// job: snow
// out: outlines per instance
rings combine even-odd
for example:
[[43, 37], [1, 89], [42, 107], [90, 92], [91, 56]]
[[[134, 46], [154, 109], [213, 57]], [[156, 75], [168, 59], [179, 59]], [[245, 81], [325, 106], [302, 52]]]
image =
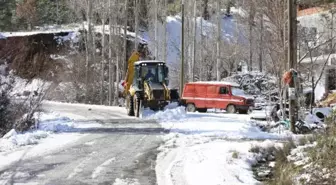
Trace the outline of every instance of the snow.
[[15, 32], [4, 32], [0, 33], [3, 37], [17, 37], [28, 36], [40, 34], [52, 34], [68, 32], [73, 32], [78, 31], [78, 28], [75, 28], [71, 29], [55, 29], [43, 30], [31, 31]]
[[101, 176], [101, 174], [104, 170], [106, 168], [113, 163], [116, 159], [115, 157], [113, 158], [112, 158], [106, 161], [97, 167], [92, 174], [92, 179], [96, 179], [100, 174]]
[[[253, 178], [253, 174], [251, 170], [251, 163], [248, 162], [253, 160], [253, 156], [249, 154], [248, 150], [250, 147], [250, 143], [224, 142], [213, 142], [213, 143], [197, 145], [189, 149], [188, 153], [184, 154], [189, 156], [182, 162], [186, 163], [184, 165], [186, 180], [189, 184], [197, 185], [212, 184], [225, 184], [222, 182], [229, 182], [229, 184], [254, 184], [258, 182]], [[238, 158], [236, 159], [232, 157], [235, 152]]]
[[248, 141], [244, 142], [240, 141], [228, 141], [216, 140], [214, 141], [190, 144], [181, 144], [177, 143], [178, 146], [170, 146], [167, 144], [161, 148], [162, 152], [159, 154], [156, 167], [158, 184], [161, 185], [182, 184], [199, 185], [207, 184], [211, 185], [252, 184], [257, 184], [258, 182], [254, 177], [251, 166], [256, 163], [260, 156], [260, 154], [252, 153], [249, 151], [253, 146], [266, 147], [273, 146], [277, 147], [279, 146], [272, 141], [266, 141], [262, 142], [252, 141]]
[[15, 81], [13, 89], [11, 93], [12, 96], [21, 97], [21, 96], [25, 96], [25, 92], [28, 92], [29, 95], [28, 96], [34, 93], [35, 92], [39, 93], [43, 92], [48, 89], [51, 83], [49, 82], [44, 81], [40, 79], [34, 79], [30, 81], [17, 77], [14, 78]]
[[[60, 149], [64, 146], [72, 143], [76, 141], [80, 138], [85, 136], [85, 134], [69, 133], [63, 133], [61, 134], [53, 134], [47, 135], [49, 136], [44, 139], [40, 140], [35, 140], [39, 142], [35, 145], [31, 145], [21, 146], [19, 149], [17, 145], [15, 148], [6, 148], [5, 152], [2, 147], [5, 143], [9, 143], [1, 139], [0, 142], [0, 171], [1, 171], [8, 166], [16, 162], [34, 157], [43, 156], [47, 155]], [[13, 146], [13, 144], [10, 145]]]
[[155, 113], [147, 112], [143, 115], [143, 119], [154, 119], [159, 121], [164, 128], [169, 129], [171, 133], [178, 133], [188, 135], [210, 136], [214, 135], [218, 137], [230, 139], [280, 139], [287, 136], [286, 134], [280, 135], [272, 133], [266, 133], [262, 131], [251, 122], [248, 115], [224, 114], [209, 113], [205, 114], [199, 113], [187, 113], [183, 107], [181, 107], [174, 109], [169, 109]]
[[150, 60], [145, 60], [143, 61], [139, 61], [134, 63], [135, 65], [139, 65], [143, 63], [164, 63], [164, 61]]
[[0, 138], [0, 171], [5, 167], [15, 162], [37, 156], [42, 156], [47, 154], [79, 139], [80, 138], [85, 136], [85, 134], [73, 133], [65, 133], [68, 131], [73, 130], [81, 126], [73, 123], [69, 118], [63, 117], [56, 113], [38, 113], [33, 116], [39, 120], [39, 128], [27, 132], [19, 133], [14, 130], [12, 130], [6, 134], [3, 138]]
[[313, 114], [316, 115], [317, 113], [321, 113], [326, 117], [328, 117], [332, 112], [333, 111], [332, 108], [327, 107], [325, 108], [314, 108], [313, 110]]
[[250, 118], [255, 119], [263, 119], [265, 120], [270, 118], [271, 116], [271, 112], [273, 108], [273, 106], [266, 106], [261, 110], [253, 110], [251, 114], [250, 113]]
[[[164, 53], [163, 50], [159, 50], [157, 58], [162, 59], [166, 58], [168, 66], [171, 68], [170, 77], [171, 82], [169, 86], [172, 88], [178, 87], [178, 73], [180, 66], [180, 59], [181, 37], [181, 18], [178, 14], [177, 16], [168, 16], [166, 19], [166, 28], [164, 27], [162, 22], [158, 21], [158, 41], [155, 41], [154, 27], [154, 23], [150, 24], [149, 31], [142, 33], [142, 38], [146, 40], [151, 53], [155, 53], [155, 46], [159, 44], [160, 45], [164, 45], [164, 37], [165, 30], [167, 31], [167, 53]], [[238, 42], [242, 43], [245, 39], [244, 35], [241, 30], [240, 25], [238, 25], [235, 16], [227, 17], [223, 15], [222, 24], [222, 38], [227, 42]], [[205, 20], [198, 16], [196, 20], [197, 24], [197, 42], [201, 42], [201, 36], [209, 39], [213, 39], [214, 33], [217, 29], [215, 21], [217, 20]], [[166, 57], [163, 56], [166, 55]]]
[[233, 82], [223, 81], [199, 81], [197, 82], [193, 82], [190, 84], [204, 84], [219, 85], [227, 85], [237, 87], [239, 87], [239, 84]]
[[3, 136], [0, 140], [0, 152], [4, 152], [16, 149], [21, 146], [32, 145], [38, 144], [40, 140], [47, 137], [54, 132], [64, 132], [69, 131], [74, 129], [73, 124], [69, 118], [61, 117], [60, 118], [58, 114], [52, 114], [38, 113], [33, 116], [37, 119], [39, 119], [38, 128], [37, 130], [34, 130], [22, 133], [18, 133], [13, 129]]
[[157, 119], [164, 128], [170, 130], [170, 134], [164, 136], [165, 144], [160, 147], [160, 153], [157, 159], [157, 164], [156, 168], [158, 183], [160, 185], [183, 184], [190, 184], [194, 185], [203, 184], [217, 184], [221, 185], [230, 184], [255, 184], [259, 182], [254, 179], [251, 166], [256, 163], [257, 154], [252, 153], [248, 150], [254, 146], [268, 147], [277, 145], [278, 142], [294, 136], [286, 132], [280, 133], [269, 133], [263, 132], [254, 124], [250, 120], [249, 115], [243, 115], [220, 113], [186, 113], [185, 108], [180, 107], [169, 109], [156, 113], [148, 111], [143, 115], [143, 119]]
[[6, 36], [1, 33], [0, 34], [0, 39], [6, 39]]
[[140, 184], [137, 179], [128, 179], [130, 178], [125, 179], [121, 179], [117, 178], [113, 184], [114, 185], [140, 185]]

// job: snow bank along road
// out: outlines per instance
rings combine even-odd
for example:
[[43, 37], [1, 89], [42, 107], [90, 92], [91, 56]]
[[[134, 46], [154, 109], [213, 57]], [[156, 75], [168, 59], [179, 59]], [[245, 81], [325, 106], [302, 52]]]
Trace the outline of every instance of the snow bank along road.
[[72, 125], [63, 125], [60, 133], [54, 134], [43, 140], [37, 145], [31, 145], [22, 147], [10, 152], [0, 152], [0, 184], [14, 184], [18, 183], [31, 184], [119, 184], [156, 184], [155, 162], [157, 155], [157, 149], [160, 144], [164, 130], [154, 121], [146, 120], [146, 122], [130, 118], [126, 116], [124, 108], [66, 104], [48, 102], [43, 105], [43, 109], [49, 111], [58, 112], [63, 116], [71, 118]]

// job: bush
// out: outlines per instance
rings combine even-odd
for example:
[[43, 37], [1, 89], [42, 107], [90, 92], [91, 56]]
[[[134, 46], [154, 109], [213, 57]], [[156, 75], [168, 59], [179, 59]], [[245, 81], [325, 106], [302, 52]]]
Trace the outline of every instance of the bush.
[[0, 74], [0, 137], [1, 137], [12, 129], [14, 129], [19, 132], [25, 131], [31, 128], [35, 125], [34, 114], [38, 109], [44, 96], [44, 95], [39, 93], [31, 95], [24, 99], [15, 99], [11, 97], [11, 93], [13, 90], [13, 85], [16, 81], [11, 77], [5, 77]]
[[269, 75], [261, 74], [258, 73], [254, 74], [243, 74], [239, 73], [239, 74], [234, 75], [224, 79], [225, 80], [234, 82], [240, 85], [248, 94], [255, 95], [260, 95], [263, 97], [269, 97], [269, 96], [278, 98], [278, 87], [276, 83], [276, 80]]
[[12, 128], [11, 126], [13, 122], [13, 118], [11, 114], [10, 105], [11, 107], [11, 102], [9, 96], [10, 91], [12, 90], [12, 86], [10, 85], [12, 80], [7, 82], [0, 76], [0, 137]]

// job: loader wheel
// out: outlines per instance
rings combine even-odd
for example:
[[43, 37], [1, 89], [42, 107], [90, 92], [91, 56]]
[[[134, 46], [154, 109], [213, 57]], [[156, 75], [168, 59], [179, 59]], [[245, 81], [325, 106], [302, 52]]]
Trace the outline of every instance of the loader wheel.
[[134, 104], [134, 113], [135, 117], [140, 117], [140, 112], [142, 104], [141, 98], [139, 93], [136, 93], [134, 96], [133, 100]]
[[196, 112], [196, 108], [194, 104], [189, 103], [189, 105], [188, 103], [186, 109], [187, 111], [188, 112]]
[[228, 105], [226, 109], [227, 112], [232, 114], [235, 113], [237, 112], [235, 111], [237, 111], [235, 106], [233, 105]]
[[132, 99], [131, 95], [128, 94], [126, 97], [126, 103], [127, 115], [130, 116], [134, 116], [134, 106], [133, 97]]

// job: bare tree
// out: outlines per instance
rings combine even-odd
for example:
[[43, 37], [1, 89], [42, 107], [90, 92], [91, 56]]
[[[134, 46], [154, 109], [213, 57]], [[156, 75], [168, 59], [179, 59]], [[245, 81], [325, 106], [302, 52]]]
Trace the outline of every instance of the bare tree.
[[221, 52], [220, 45], [222, 41], [221, 32], [222, 32], [221, 23], [221, 15], [220, 0], [217, 0], [216, 4], [217, 10], [217, 42], [216, 44], [217, 48], [216, 53], [217, 51], [216, 62], [216, 80], [219, 81], [221, 80], [220, 69], [220, 65], [221, 59], [220, 61]]

